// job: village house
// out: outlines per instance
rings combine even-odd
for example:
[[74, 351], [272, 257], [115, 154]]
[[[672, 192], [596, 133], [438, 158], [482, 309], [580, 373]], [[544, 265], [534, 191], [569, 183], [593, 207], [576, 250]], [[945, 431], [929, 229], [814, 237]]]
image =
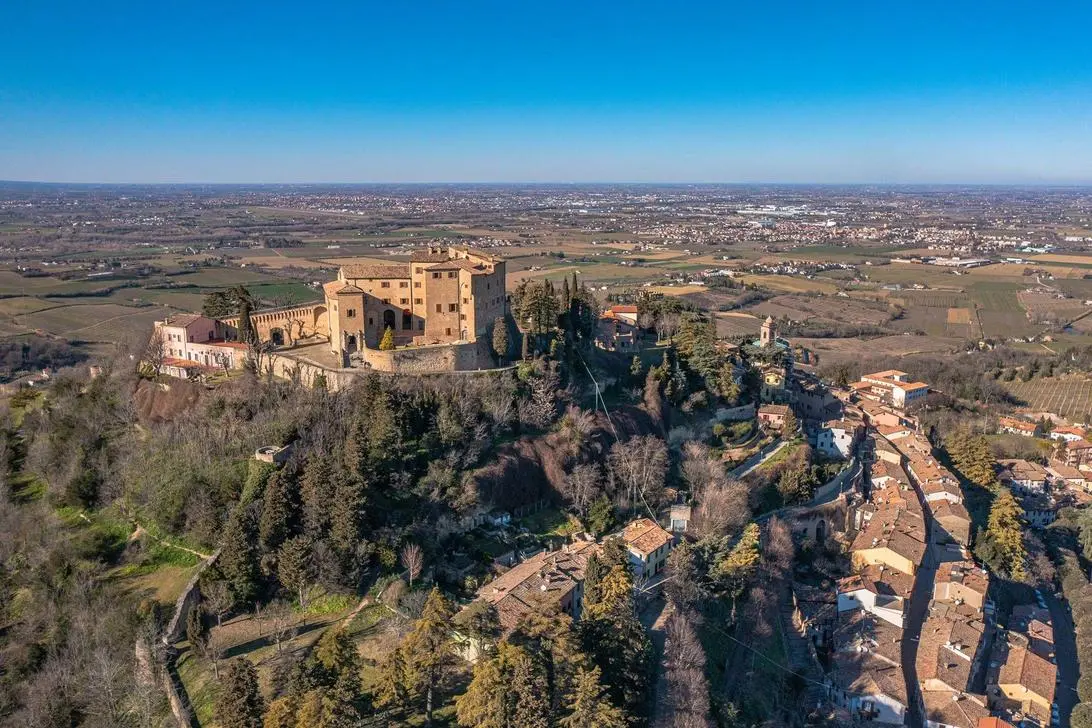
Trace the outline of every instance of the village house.
[[637, 352], [640, 330], [636, 323], [636, 306], [628, 306], [616, 305], [606, 310], [599, 318], [596, 344], [599, 348], [607, 351], [624, 352]]
[[244, 365], [247, 353], [247, 346], [234, 340], [236, 333], [235, 329], [217, 320], [197, 314], [174, 314], [154, 323], [153, 341], [158, 341], [162, 349], [162, 369], [165, 374], [179, 378], [187, 378], [198, 373], [238, 369]]
[[869, 565], [885, 565], [909, 575], [915, 574], [925, 552], [925, 527], [920, 514], [899, 508], [885, 508], [876, 512], [858, 533], [850, 548], [851, 561], [856, 569], [863, 569]]
[[1088, 474], [1076, 468], [1060, 462], [1051, 462], [1046, 469], [1051, 477], [1051, 484], [1056, 488], [1070, 488], [1088, 491], [1092, 491], [1092, 474]]
[[781, 430], [791, 409], [787, 405], [777, 404], [765, 404], [759, 407], [757, 414], [757, 418], [760, 425], [775, 430]]
[[901, 663], [902, 629], [864, 610], [856, 610], [839, 615], [839, 623], [833, 634], [833, 650], [830, 680], [832, 702], [842, 710], [847, 724], [904, 725], [908, 701]]
[[1010, 630], [999, 635], [995, 640], [991, 663], [998, 666], [990, 670], [987, 683], [992, 708], [1031, 715], [1049, 725], [1051, 718], [1051, 708], [1055, 695], [1057, 668], [1047, 659], [1033, 651], [1027, 636]]
[[1059, 449], [1058, 452], [1059, 459], [1066, 465], [1079, 469], [1088, 467], [1092, 467], [1092, 444], [1086, 440], [1081, 439], [1070, 441], [1065, 441]]
[[1027, 437], [1036, 437], [1041, 434], [1040, 429], [1038, 424], [1011, 417], [1003, 416], [999, 418], [999, 424], [998, 428], [999, 432], [1021, 435]]
[[674, 541], [674, 536], [651, 519], [643, 518], [629, 523], [618, 536], [622, 539], [629, 553], [635, 576], [639, 578], [651, 578], [659, 574], [663, 569]]
[[910, 382], [908, 373], [897, 370], [886, 370], [879, 372], [862, 375], [861, 379], [851, 387], [856, 393], [864, 397], [888, 404], [900, 409], [906, 409], [915, 405], [924, 400], [928, 393], [928, 385], [921, 382]]
[[988, 572], [970, 561], [943, 564], [937, 569], [933, 592], [933, 599], [954, 604], [966, 604], [987, 614], [993, 613], [993, 604], [988, 600], [989, 579]]
[[840, 579], [837, 585], [837, 606], [839, 614], [858, 609], [862, 609], [899, 628], [903, 628], [906, 608], [913, 588], [913, 577], [895, 569], [881, 565], [867, 565], [856, 574]]
[[1072, 442], [1084, 439], [1086, 438], [1086, 433], [1084, 429], [1073, 426], [1066, 425], [1064, 426], [1058, 426], [1051, 429], [1047, 436], [1051, 439], [1066, 442]]
[[933, 528], [932, 543], [939, 545], [954, 543], [964, 546], [969, 545], [972, 525], [970, 514], [962, 503], [955, 503], [944, 500], [931, 502], [930, 509], [937, 528]]
[[852, 454], [853, 448], [863, 431], [862, 422], [842, 419], [829, 421], [822, 424], [816, 436], [816, 449], [825, 456], [830, 458], [841, 459], [849, 458]]
[[972, 678], [982, 665], [984, 658], [982, 647], [986, 626], [981, 611], [967, 604], [959, 604], [934, 601], [930, 606], [929, 615], [922, 627], [918, 648], [917, 665], [918, 678], [924, 691], [941, 691], [966, 692], [970, 690]]
[[[496, 611], [501, 628], [505, 633], [512, 632], [528, 614], [555, 607], [575, 619], [581, 616], [584, 581], [588, 558], [599, 550], [598, 544], [593, 541], [578, 540], [554, 551], [542, 551], [516, 565], [479, 589], [477, 593], [477, 600], [489, 603]], [[463, 653], [466, 658], [473, 662], [481, 647], [464, 639]]]
[[948, 691], [923, 691], [922, 696], [926, 718], [925, 722], [926, 728], [979, 728], [982, 720], [990, 717], [986, 697], [971, 693]]
[[1044, 466], [1021, 459], [1004, 459], [998, 461], [999, 469], [998, 477], [1001, 482], [1020, 493], [1044, 493], [1048, 484], [1049, 474]]

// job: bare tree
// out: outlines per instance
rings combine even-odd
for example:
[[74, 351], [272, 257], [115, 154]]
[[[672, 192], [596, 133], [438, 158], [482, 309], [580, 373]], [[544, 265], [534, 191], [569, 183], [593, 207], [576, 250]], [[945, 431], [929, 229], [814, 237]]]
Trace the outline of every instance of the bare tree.
[[590, 504], [598, 497], [602, 490], [602, 473], [598, 465], [594, 463], [583, 463], [575, 466], [572, 471], [566, 475], [564, 483], [565, 495], [576, 510], [581, 516], [585, 515]]
[[719, 459], [712, 456], [709, 449], [705, 444], [698, 441], [690, 441], [683, 444], [682, 452], [683, 456], [680, 468], [682, 477], [690, 487], [692, 493], [696, 499], [701, 499], [707, 488], [724, 483], [726, 479], [724, 469]]
[[412, 587], [414, 580], [419, 577], [423, 566], [424, 559], [422, 550], [419, 545], [410, 543], [402, 548], [400, 557], [402, 565], [408, 571], [408, 579], [410, 587]]
[[202, 585], [202, 595], [207, 608], [217, 618], [217, 626], [222, 626], [222, 616], [231, 609], [234, 603], [234, 599], [226, 581], [222, 580], [215, 580]]
[[659, 342], [672, 339], [679, 329], [681, 318], [678, 313], [667, 312], [660, 315], [656, 320], [656, 329]]
[[163, 369], [167, 355], [167, 349], [166, 340], [162, 331], [159, 327], [155, 327], [143, 351], [141, 360], [143, 364], [151, 370], [155, 378], [159, 377]]
[[220, 663], [229, 647], [227, 637], [222, 629], [218, 628], [212, 631], [208, 640], [206, 650], [207, 656], [213, 664], [214, 676], [216, 680], [220, 679], [219, 669]]
[[666, 635], [664, 658], [666, 689], [667, 694], [656, 724], [657, 728], [711, 728], [709, 691], [705, 676], [706, 657], [693, 625], [693, 615], [686, 611], [675, 611], [668, 616], [665, 627]]
[[276, 601], [268, 606], [265, 611], [265, 617], [268, 623], [270, 635], [274, 642], [277, 653], [281, 652], [283, 642], [289, 640], [294, 636], [296, 627], [296, 620], [291, 608], [285, 601]]
[[749, 490], [745, 484], [735, 480], [712, 483], [705, 488], [694, 509], [690, 528], [700, 539], [709, 536], [721, 536], [738, 531], [750, 520], [750, 509], [748, 503]]
[[651, 511], [660, 502], [668, 465], [668, 454], [666, 444], [660, 438], [650, 435], [645, 435], [614, 443], [610, 451], [608, 461], [612, 474], [626, 490], [624, 496], [634, 508], [639, 504]]

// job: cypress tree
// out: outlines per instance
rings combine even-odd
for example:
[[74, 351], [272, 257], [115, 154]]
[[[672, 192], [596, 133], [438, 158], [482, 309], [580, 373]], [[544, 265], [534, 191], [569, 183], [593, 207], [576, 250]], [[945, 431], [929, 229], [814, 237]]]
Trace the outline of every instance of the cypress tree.
[[217, 721], [222, 728], [261, 728], [264, 709], [264, 703], [259, 689], [257, 673], [252, 663], [244, 658], [236, 658], [229, 663], [225, 673], [221, 691], [215, 711]]
[[217, 565], [228, 585], [236, 605], [247, 605], [251, 603], [258, 592], [260, 574], [257, 547], [257, 528], [251, 508], [239, 508], [234, 511], [225, 526], [224, 543]]

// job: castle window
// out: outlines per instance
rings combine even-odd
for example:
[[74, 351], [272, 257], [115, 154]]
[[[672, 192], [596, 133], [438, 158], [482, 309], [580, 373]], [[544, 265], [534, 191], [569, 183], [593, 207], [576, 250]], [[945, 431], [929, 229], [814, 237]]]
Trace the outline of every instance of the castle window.
[[467, 316], [466, 314], [460, 314], [460, 320], [466, 320]]
[[454, 312], [458, 310], [458, 307], [457, 303], [450, 303], [448, 308], [449, 312]]
[[383, 304], [388, 305], [390, 304], [390, 299], [388, 298], [384, 298], [382, 299], [381, 299]]
[[368, 326], [370, 327], [374, 325], [374, 321], [373, 317], [369, 317], [368, 320]]
[[409, 311], [404, 311], [402, 315], [402, 330], [408, 330], [412, 328], [412, 316]]
[[403, 305], [408, 305], [410, 299], [406, 298], [401, 298], [400, 300], [400, 304]]
[[433, 272], [432, 277], [434, 279], [438, 279], [442, 276], [440, 272]]
[[409, 284], [408, 285], [408, 281], [400, 281], [399, 284], [399, 288], [407, 288]]
[[353, 310], [352, 308], [346, 310], [346, 317], [349, 318], [354, 318], [356, 313], [354, 308]]
[[421, 288], [422, 286], [421, 282], [420, 281], [416, 281], [415, 283], [414, 281], [414, 288]]
[[449, 279], [457, 277], [457, 273], [453, 271], [449, 272], [447, 276]]
[[436, 313], [442, 313], [442, 304], [437, 304], [435, 305], [436, 309]]
[[415, 298], [414, 300], [414, 304], [417, 305], [422, 305], [423, 303], [423, 299], [419, 298]]
[[381, 282], [381, 288], [390, 288], [390, 282], [388, 281], [385, 281]]
[[423, 269], [420, 267], [416, 267], [415, 270], [415, 274], [419, 275], [423, 273]]
[[450, 328], [446, 328], [445, 331], [445, 335], [447, 336], [451, 336], [452, 334], [452, 329]]
[[464, 297], [463, 300], [463, 304], [469, 304], [469, 298]]

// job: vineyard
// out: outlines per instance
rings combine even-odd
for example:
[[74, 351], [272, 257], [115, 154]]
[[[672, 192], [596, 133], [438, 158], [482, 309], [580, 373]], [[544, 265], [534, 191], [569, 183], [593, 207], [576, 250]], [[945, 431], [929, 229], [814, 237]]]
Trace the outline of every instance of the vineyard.
[[1092, 420], [1092, 380], [1081, 376], [1067, 376], [1034, 379], [1028, 382], [1014, 381], [1005, 383], [1006, 388], [1017, 398], [1023, 402], [1025, 407], [1033, 411], [1051, 412], [1076, 422], [1087, 423]]

